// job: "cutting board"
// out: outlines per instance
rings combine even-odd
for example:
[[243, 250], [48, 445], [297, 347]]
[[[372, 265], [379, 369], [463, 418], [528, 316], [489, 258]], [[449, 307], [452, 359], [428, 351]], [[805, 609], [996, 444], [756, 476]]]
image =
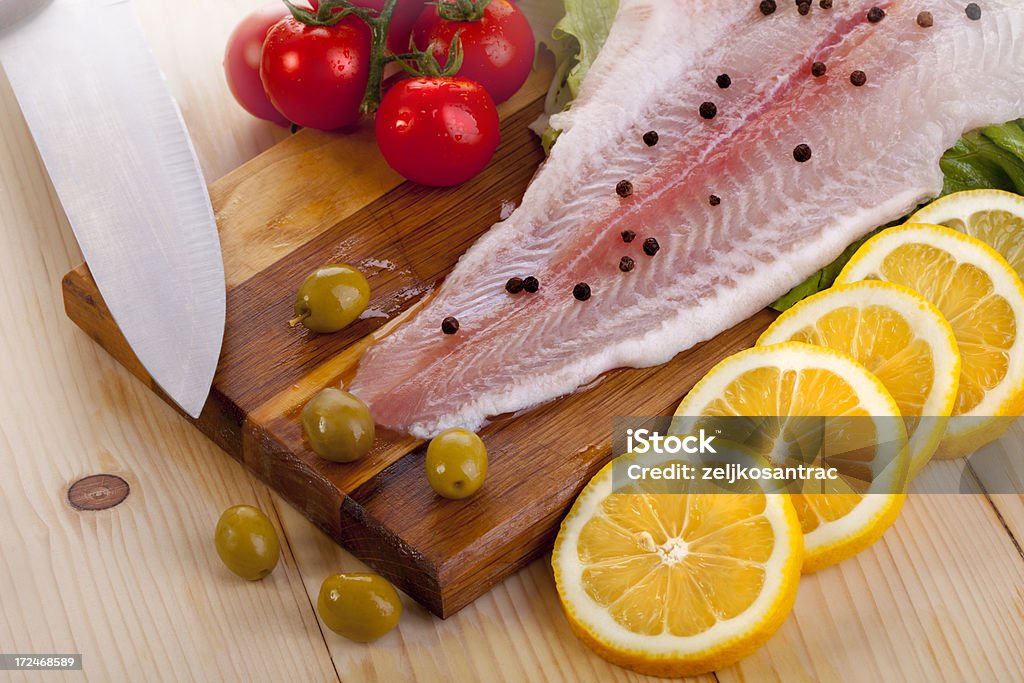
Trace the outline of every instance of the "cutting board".
[[[560, 521], [583, 486], [610, 457], [613, 416], [667, 414], [704, 373], [725, 356], [752, 344], [773, 318], [767, 311], [658, 368], [611, 372], [592, 388], [518, 416], [499, 418], [481, 433], [490, 454], [489, 476], [482, 492], [467, 501], [447, 501], [432, 493], [424, 474], [424, 444], [395, 433], [381, 432], [372, 453], [356, 464], [334, 464], [318, 458], [305, 443], [298, 415], [306, 401], [323, 388], [348, 382], [367, 345], [391, 330], [428, 298], [466, 249], [520, 199], [543, 157], [538, 139], [527, 127], [541, 112], [550, 69], [541, 69], [514, 99], [502, 106], [503, 142], [491, 166], [480, 176], [458, 189], [436, 190], [405, 183], [379, 158], [369, 126], [345, 135], [303, 130], [209, 187], [220, 230], [227, 280], [227, 322], [222, 356], [209, 400], [195, 426], [332, 537], [439, 617], [453, 614], [512, 573], [549, 551]], [[315, 267], [336, 262], [355, 264], [367, 275], [372, 291], [371, 316], [336, 335], [320, 336], [288, 326], [296, 289]], [[139, 378], [160, 394], [121, 336], [85, 265], [65, 275], [63, 289], [67, 315]]]

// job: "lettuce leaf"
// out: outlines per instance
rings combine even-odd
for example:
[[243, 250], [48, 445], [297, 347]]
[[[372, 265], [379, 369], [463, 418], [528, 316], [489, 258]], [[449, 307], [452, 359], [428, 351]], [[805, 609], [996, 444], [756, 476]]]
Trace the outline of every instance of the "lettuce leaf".
[[[564, 0], [564, 16], [555, 26], [548, 42], [544, 43], [556, 54], [556, 74], [547, 98], [544, 115], [531, 127], [541, 137], [547, 154], [560, 133], [548, 125], [550, 117], [567, 109], [578, 95], [583, 81], [609, 34], [618, 8], [618, 0]], [[541, 0], [555, 6], [562, 4], [549, 0]]]
[[575, 56], [572, 67], [566, 72], [565, 85], [573, 99], [577, 96], [583, 81], [609, 35], [618, 7], [618, 0], [565, 0], [566, 15], [555, 27], [554, 31], [556, 38], [569, 40], [576, 45]]
[[[548, 125], [549, 117], [571, 106], [587, 73], [609, 34], [618, 6], [618, 0], [564, 0], [565, 16], [555, 26], [549, 45], [555, 53], [558, 66], [546, 106], [546, 114], [532, 127], [542, 138], [547, 153], [560, 133]], [[966, 135], [942, 157], [940, 164], [945, 180], [941, 196], [959, 191], [979, 189], [999, 189], [1024, 194], [1024, 119], [1000, 125], [986, 127]], [[845, 250], [838, 259], [813, 275], [771, 306], [778, 311], [784, 311], [809, 296], [832, 286], [839, 273], [861, 245], [881, 230], [903, 223], [905, 218], [877, 229]], [[558, 7], [561, 3], [550, 0], [534, 0]]]
[[968, 134], [944, 155], [940, 164], [945, 176], [944, 195], [965, 190], [994, 188], [1024, 194], [1024, 119], [997, 126], [987, 127]]

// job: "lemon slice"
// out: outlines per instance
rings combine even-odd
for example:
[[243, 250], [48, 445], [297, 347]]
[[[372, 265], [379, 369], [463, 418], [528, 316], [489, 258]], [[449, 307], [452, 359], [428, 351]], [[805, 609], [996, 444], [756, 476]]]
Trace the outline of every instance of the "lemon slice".
[[[757, 427], [762, 455], [777, 465], [791, 464], [787, 449], [798, 445], [797, 459], [807, 460], [806, 441], [820, 445], [813, 461], [820, 467], [835, 467], [843, 476], [837, 481], [815, 487], [807, 485], [792, 497], [804, 533], [805, 553], [803, 572], [813, 572], [850, 557], [875, 542], [896, 519], [903, 504], [907, 465], [906, 432], [896, 402], [878, 379], [846, 354], [827, 348], [794, 342], [746, 350], [723, 361], [698, 383], [678, 407], [674, 433], [692, 430], [695, 425], [684, 417], [700, 416], [738, 420], [760, 416], [765, 418]], [[827, 439], [813, 433], [822, 417], [834, 418], [827, 421]]]
[[967, 455], [1000, 436], [1010, 424], [1008, 416], [1019, 416], [1024, 405], [1024, 285], [1005, 259], [984, 242], [947, 228], [935, 225], [911, 224], [885, 231], [868, 241], [841, 272], [837, 283], [848, 283], [869, 279], [891, 281], [912, 288], [937, 307], [949, 321], [959, 345], [962, 362], [958, 394], [948, 429], [936, 455], [940, 459]]
[[942, 225], [977, 238], [996, 249], [1010, 264], [1020, 276], [1024, 278], [1024, 197], [1000, 190], [978, 190], [961, 192], [949, 195], [930, 204], [911, 217], [909, 223]]
[[702, 493], [700, 482], [681, 483], [677, 493], [628, 493], [614, 484], [613, 469], [634, 456], [626, 456], [599, 472], [583, 491], [562, 524], [556, 540], [552, 560], [556, 587], [566, 616], [575, 633], [588, 646], [610, 662], [648, 675], [681, 676], [705, 673], [731, 665], [760, 647], [785, 620], [795, 602], [802, 557], [802, 539], [796, 514], [785, 493]]
[[908, 288], [878, 281], [868, 281], [833, 288], [805, 300], [782, 315], [758, 340], [760, 346], [795, 341], [832, 348], [847, 353], [876, 376], [894, 398], [907, 425], [909, 440], [910, 476], [914, 475], [929, 461], [941, 442], [957, 396], [961, 362], [958, 346], [951, 327], [936, 307]]

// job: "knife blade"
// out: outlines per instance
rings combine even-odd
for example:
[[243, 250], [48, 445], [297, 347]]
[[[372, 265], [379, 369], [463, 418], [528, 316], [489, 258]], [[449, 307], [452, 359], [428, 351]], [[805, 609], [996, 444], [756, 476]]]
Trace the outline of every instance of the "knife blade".
[[226, 292], [218, 233], [204, 178], [182, 117], [145, 38], [129, 0], [54, 0], [33, 15], [0, 32], [0, 59], [53, 184], [103, 299], [131, 348], [157, 385], [189, 415], [198, 417], [210, 391], [223, 340]]

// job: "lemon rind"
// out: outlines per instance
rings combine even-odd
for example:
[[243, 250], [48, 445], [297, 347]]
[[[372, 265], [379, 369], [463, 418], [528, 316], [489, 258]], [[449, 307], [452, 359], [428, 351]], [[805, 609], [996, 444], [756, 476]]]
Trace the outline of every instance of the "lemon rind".
[[[697, 384], [676, 411], [676, 415], [699, 414], [701, 409], [721, 393], [716, 388], [727, 385], [730, 380], [752, 369], [774, 365], [794, 370], [826, 369], [844, 378], [862, 400], [868, 399], [872, 405], [865, 406], [873, 417], [882, 418], [900, 417], [896, 402], [878, 379], [846, 353], [834, 349], [795, 342], [786, 342], [781, 344], [755, 347], [739, 353], [722, 362]], [[805, 572], [815, 571], [838, 562], [859, 552], [878, 539], [895, 520], [904, 490], [909, 465], [907, 451], [905, 447], [899, 456], [872, 483], [872, 490], [849, 514], [838, 520], [826, 523], [804, 536]], [[878, 422], [880, 444], [907, 440], [902, 420], [883, 419]], [[888, 514], [896, 506], [896, 514]]]
[[786, 618], [794, 603], [803, 556], [803, 540], [795, 511], [786, 494], [765, 494], [765, 515], [772, 527], [776, 542], [771, 555], [765, 563], [765, 584], [755, 601], [739, 616], [718, 622], [708, 630], [692, 636], [678, 636], [667, 633], [651, 636], [632, 632], [614, 620], [605, 608], [592, 599], [583, 588], [582, 575], [584, 568], [576, 551], [580, 533], [585, 525], [598, 511], [600, 505], [614, 490], [610, 463], [585, 488], [562, 524], [552, 558], [556, 586], [565, 612], [576, 634], [602, 656], [614, 663], [645, 673], [660, 675], [684, 675], [709, 671], [733, 663], [760, 647]]
[[956, 219], [965, 221], [977, 213], [996, 211], [1005, 211], [1018, 216], [1024, 221], [1024, 197], [999, 189], [981, 189], [964, 191], [948, 195], [937, 200], [920, 209], [910, 217], [906, 224], [926, 224], [941, 225], [947, 221]]
[[914, 477], [936, 452], [944, 436], [949, 417], [954, 407], [959, 383], [961, 360], [958, 346], [952, 328], [937, 308], [913, 290], [902, 285], [881, 281], [861, 281], [854, 283], [836, 286], [808, 298], [782, 314], [758, 339], [757, 346], [764, 346], [785, 342], [800, 330], [820, 319], [823, 314], [846, 306], [862, 308], [867, 306], [884, 305], [896, 311], [905, 318], [919, 337], [936, 341], [931, 346], [935, 355], [935, 383], [922, 408], [922, 417], [934, 418], [931, 429], [921, 429], [909, 438], [910, 477]]
[[[899, 246], [921, 241], [921, 235], [931, 238], [923, 243], [948, 251], [960, 262], [976, 266], [986, 272], [992, 280], [995, 292], [1011, 303], [1017, 315], [1017, 331], [1024, 331], [1024, 284], [1002, 255], [982, 241], [944, 226], [929, 224], [909, 224], [884, 231], [867, 242], [843, 269], [836, 281], [839, 285], [863, 280], [875, 273], [885, 256]], [[1020, 414], [1024, 397], [1024, 334], [1019, 334], [1010, 350], [1010, 361], [1005, 380], [966, 415], [995, 418]], [[964, 421], [952, 420], [940, 450], [946, 450], [945, 456], [950, 458], [950, 451], [960, 450], [949, 445], [961, 441], [974, 442], [973, 437], [980, 429]]]

